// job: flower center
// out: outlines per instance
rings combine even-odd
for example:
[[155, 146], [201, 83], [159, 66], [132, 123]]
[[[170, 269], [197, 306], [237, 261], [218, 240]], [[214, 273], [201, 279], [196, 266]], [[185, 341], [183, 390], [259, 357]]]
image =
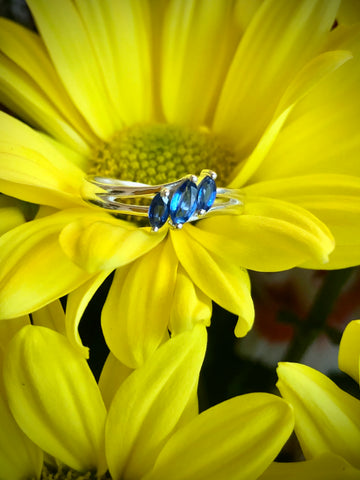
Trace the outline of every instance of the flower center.
[[196, 130], [180, 126], [164, 124], [154, 124], [150, 125], [137, 125], [118, 132], [107, 142], [102, 142], [94, 149], [88, 174], [115, 178], [155, 185], [174, 181], [188, 174], [199, 174], [202, 169], [210, 169], [216, 171], [219, 183], [225, 186], [236, 163], [234, 153], [206, 129], [202, 128]]
[[52, 467], [47, 467], [47, 465], [44, 465], [41, 474], [41, 480], [110, 480], [111, 477], [109, 473], [104, 474], [103, 476], [99, 477], [96, 473], [92, 472], [83, 473], [77, 472], [67, 467], [61, 467], [53, 469]]

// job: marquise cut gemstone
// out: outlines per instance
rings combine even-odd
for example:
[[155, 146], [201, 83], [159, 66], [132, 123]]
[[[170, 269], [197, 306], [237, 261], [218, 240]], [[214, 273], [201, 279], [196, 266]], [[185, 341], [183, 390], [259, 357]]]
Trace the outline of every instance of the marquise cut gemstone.
[[185, 180], [177, 189], [174, 193], [171, 199], [170, 204], [170, 216], [172, 221], [174, 225], [184, 224], [189, 220], [194, 213], [197, 207], [197, 199], [198, 191], [197, 187], [195, 183], [189, 180]]
[[216, 184], [214, 180], [209, 176], [205, 176], [198, 186], [197, 208], [198, 212], [202, 210], [206, 212], [210, 209], [214, 202], [216, 197]]
[[154, 230], [161, 228], [166, 222], [169, 216], [169, 202], [167, 197], [162, 197], [158, 192], [152, 200], [149, 209], [148, 214], [149, 222], [151, 226]]

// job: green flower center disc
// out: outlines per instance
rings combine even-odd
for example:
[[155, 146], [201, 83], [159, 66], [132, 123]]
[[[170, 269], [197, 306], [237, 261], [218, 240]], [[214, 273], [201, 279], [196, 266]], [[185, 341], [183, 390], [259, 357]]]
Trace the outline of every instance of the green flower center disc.
[[225, 185], [236, 163], [233, 152], [222, 143], [204, 127], [196, 130], [180, 126], [163, 124], [153, 124], [151, 125], [138, 125], [118, 132], [107, 142], [100, 143], [93, 152], [88, 173], [96, 175], [155, 185], [174, 181], [188, 174], [198, 175], [202, 169], [212, 169], [218, 174], [218, 184]]

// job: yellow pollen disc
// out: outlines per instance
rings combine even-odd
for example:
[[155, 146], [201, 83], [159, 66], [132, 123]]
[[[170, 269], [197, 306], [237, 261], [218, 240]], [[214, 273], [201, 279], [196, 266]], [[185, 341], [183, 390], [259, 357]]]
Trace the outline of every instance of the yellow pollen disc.
[[191, 129], [179, 126], [163, 124], [153, 124], [151, 125], [139, 125], [117, 132], [109, 141], [99, 144], [93, 152], [88, 173], [92, 174], [155, 185], [174, 181], [188, 174], [199, 174], [202, 169], [212, 169], [218, 174], [218, 185], [225, 185], [236, 163], [234, 154], [213, 135], [205, 129]]

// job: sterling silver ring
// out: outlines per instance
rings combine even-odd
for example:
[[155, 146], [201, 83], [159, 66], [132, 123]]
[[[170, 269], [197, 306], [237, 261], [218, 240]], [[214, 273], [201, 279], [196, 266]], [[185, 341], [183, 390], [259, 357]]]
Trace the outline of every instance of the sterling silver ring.
[[[186, 223], [193, 222], [207, 217], [215, 213], [230, 213], [229, 209], [234, 209], [237, 213], [243, 204], [241, 192], [235, 189], [217, 188], [215, 181], [217, 176], [214, 171], [203, 169], [198, 177], [191, 174], [172, 182], [159, 185], [151, 185], [92, 175], [85, 177], [81, 193], [83, 199], [87, 202], [114, 213], [147, 217], [152, 230], [156, 232], [168, 221], [174, 228], [181, 228]], [[124, 203], [124, 199], [148, 199], [148, 205], [141, 205], [134, 203]]]

